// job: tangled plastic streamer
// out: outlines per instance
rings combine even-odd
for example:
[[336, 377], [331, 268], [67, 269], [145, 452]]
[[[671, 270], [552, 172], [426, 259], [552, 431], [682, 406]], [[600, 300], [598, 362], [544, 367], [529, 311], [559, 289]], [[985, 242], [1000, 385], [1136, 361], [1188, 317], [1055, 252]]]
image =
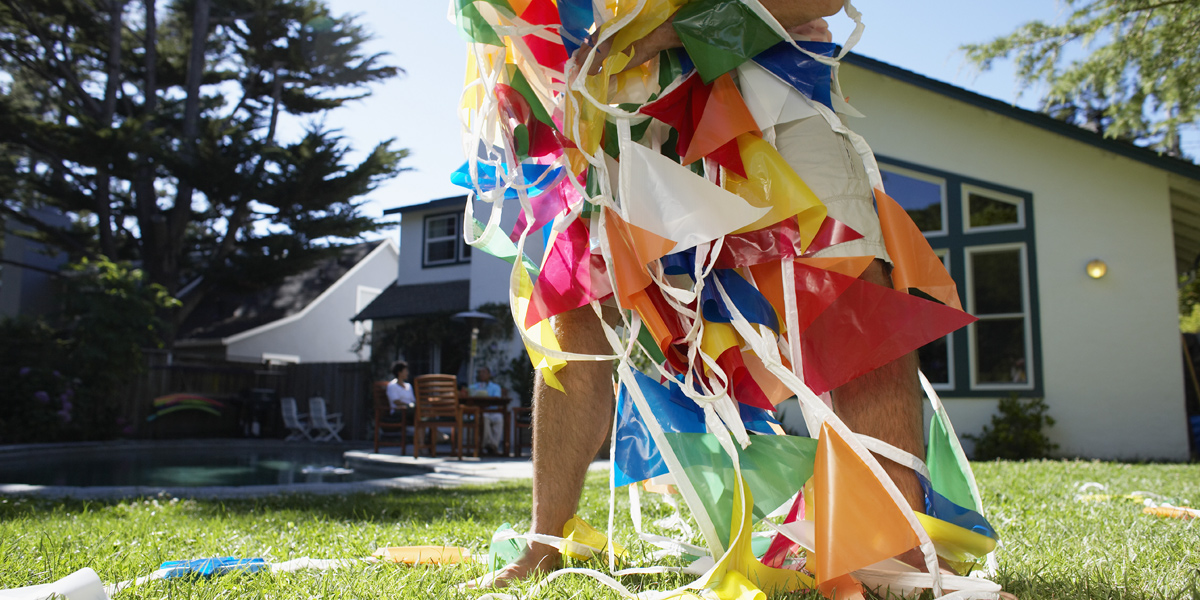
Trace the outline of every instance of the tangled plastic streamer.
[[[878, 166], [866, 142], [843, 124], [841, 115], [856, 116], [837, 84], [838, 61], [862, 34], [861, 16], [847, 0], [844, 9], [857, 26], [839, 55], [834, 44], [796, 41], [757, 0], [453, 0], [450, 14], [471, 44], [461, 110], [467, 161], [451, 178], [471, 191], [464, 233], [470, 245], [511, 262], [511, 310], [535, 367], [546, 384], [562, 390], [557, 374], [568, 360], [617, 361], [620, 390], [614, 425], [613, 486], [641, 484], [680, 494], [707, 548], [643, 532], [636, 501], [633, 518], [638, 535], [667, 554], [696, 557], [704, 575], [683, 589], [633, 595], [612, 577], [627, 571], [583, 571], [629, 597], [717, 596], [723, 600], [759, 598], [766, 592], [816, 587], [830, 598], [854, 598], [866, 586], [909, 592], [929, 587], [939, 597], [995, 598], [1000, 588], [986, 579], [940, 574], [938, 557], [965, 573], [995, 549], [995, 532], [984, 518], [973, 476], [942, 405], [922, 377], [933, 411], [927, 463], [878, 440], [854, 434], [837, 418], [820, 395], [974, 321], [962, 311], [954, 283], [904, 209], [884, 193]], [[777, 127], [813, 118], [847, 143], [872, 189], [894, 290], [858, 279], [875, 257], [824, 251], [864, 238], [864, 232], [829, 216], [825, 202], [775, 148]], [[622, 308], [618, 327], [603, 326], [613, 353], [595, 356], [564, 352], [548, 319], [576, 308], [600, 313], [601, 302]], [[914, 513], [871, 453], [914, 468], [926, 491], [926, 514]], [[788, 397], [798, 397], [813, 437], [784, 436], [767, 411]], [[684, 46], [630, 63], [633, 44], [669, 20]], [[925, 573], [893, 559], [914, 547], [924, 555]], [[769, 537], [767, 550], [754, 552], [752, 538]], [[484, 221], [474, 218], [476, 202], [491, 209]], [[633, 368], [634, 361], [652, 365], [653, 378]], [[587, 76], [596, 60], [604, 60], [598, 75]], [[577, 543], [535, 535], [544, 543]], [[611, 47], [604, 58], [594, 48]]]

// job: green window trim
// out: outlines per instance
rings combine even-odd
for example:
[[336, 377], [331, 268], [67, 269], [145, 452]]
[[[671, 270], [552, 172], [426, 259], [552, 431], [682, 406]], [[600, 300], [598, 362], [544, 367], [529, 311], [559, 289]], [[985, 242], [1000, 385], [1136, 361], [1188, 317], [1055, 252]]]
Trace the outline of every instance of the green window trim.
[[[1015, 392], [1023, 396], [1043, 396], [1045, 374], [1042, 365], [1036, 243], [1032, 193], [1018, 189], [880, 155], [878, 159], [881, 170], [929, 182], [942, 182], [943, 209], [941, 230], [926, 231], [926, 239], [944, 261], [959, 290], [960, 298], [968, 312], [975, 310], [973, 282], [970, 278], [970, 257], [991, 251], [999, 252], [1016, 249], [1020, 257], [1022, 310], [1018, 313], [990, 313], [979, 316], [981, 320], [946, 337], [947, 381], [933, 384], [940, 395], [956, 398], [994, 398]], [[985, 327], [1007, 320], [1011, 322], [1019, 318], [1024, 319], [1024, 382], [980, 382], [976, 341], [981, 324]], [[970, 225], [968, 202], [973, 193], [982, 198], [976, 198], [976, 206], [994, 205], [1000, 209], [1002, 225]], [[1004, 203], [1015, 207], [1015, 219], [1005, 210]], [[1014, 378], [1019, 377], [1014, 366]]]

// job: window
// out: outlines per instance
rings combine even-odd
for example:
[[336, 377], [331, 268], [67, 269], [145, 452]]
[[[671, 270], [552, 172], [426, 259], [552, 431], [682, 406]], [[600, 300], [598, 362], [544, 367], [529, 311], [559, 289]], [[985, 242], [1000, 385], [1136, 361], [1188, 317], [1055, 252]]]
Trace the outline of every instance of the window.
[[906, 211], [920, 230], [928, 236], [932, 234], [945, 234], [947, 230], [946, 207], [946, 188], [944, 180], [914, 171], [896, 167], [890, 167], [881, 172], [885, 188], [890, 196], [898, 202]]
[[470, 262], [470, 248], [463, 239], [461, 224], [461, 214], [456, 212], [444, 214], [427, 216], [424, 222], [424, 249], [423, 266], [427, 267], [447, 265]]
[[1038, 375], [1040, 362], [1039, 327], [1036, 303], [1036, 272], [1031, 195], [1002, 186], [897, 161], [880, 159], [880, 166], [886, 191], [908, 212], [958, 284], [965, 309], [979, 319], [976, 323], [919, 349], [921, 369], [937, 390], [961, 397], [996, 397], [998, 391], [1016, 391], [1033, 395], [1042, 393]]

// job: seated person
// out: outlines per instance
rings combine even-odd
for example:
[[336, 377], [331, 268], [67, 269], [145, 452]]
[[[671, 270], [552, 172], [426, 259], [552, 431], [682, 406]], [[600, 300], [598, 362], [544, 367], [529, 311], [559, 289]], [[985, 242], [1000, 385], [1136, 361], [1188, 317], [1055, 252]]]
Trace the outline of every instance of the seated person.
[[[503, 440], [503, 424], [504, 418], [502, 414], [490, 412], [484, 413], [483, 430], [483, 442], [484, 450], [489, 453], [497, 453]], [[470, 387], [469, 394], [475, 396], [504, 397], [504, 393], [501, 387], [491, 379], [490, 369], [482, 366], [477, 373], [476, 382]]]
[[386, 392], [390, 407], [389, 415], [385, 419], [392, 421], [406, 419], [405, 415], [410, 414], [415, 404], [415, 398], [411, 384], [407, 382], [408, 368], [406, 361], [397, 361], [392, 365], [391, 372], [395, 378], [387, 384]]

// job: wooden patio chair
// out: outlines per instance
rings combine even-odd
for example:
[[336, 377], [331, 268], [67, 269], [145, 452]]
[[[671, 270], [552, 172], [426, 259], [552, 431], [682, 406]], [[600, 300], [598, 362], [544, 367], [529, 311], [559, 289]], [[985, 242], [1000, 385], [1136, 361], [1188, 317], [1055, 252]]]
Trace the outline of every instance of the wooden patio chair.
[[[387, 394], [388, 381], [378, 381], [373, 384], [372, 392], [374, 416], [374, 453], [378, 453], [381, 446], [398, 446], [402, 447], [401, 454], [407, 443], [407, 429], [412, 422], [412, 411], [405, 406], [398, 407], [393, 413]], [[400, 442], [382, 440], [382, 436], [393, 431], [399, 431]]]
[[514, 407], [512, 410], [514, 427], [515, 427], [513, 444], [514, 448], [514, 452], [513, 456], [520, 458], [523, 454], [523, 449], [525, 445], [523, 442], [524, 437], [523, 432], [528, 431], [530, 439], [529, 445], [532, 453], [533, 413], [531, 407]]
[[414, 429], [414, 447], [413, 456], [418, 457], [423, 447], [427, 446], [427, 437], [430, 457], [436, 456], [437, 441], [433, 435], [439, 428], [447, 427], [452, 429], [452, 443], [456, 444], [457, 459], [462, 460], [463, 434], [468, 430], [472, 431], [475, 449], [474, 456], [479, 457], [481, 446], [481, 414], [479, 408], [464, 406], [459, 403], [457, 381], [454, 375], [429, 374], [416, 377], [413, 382], [416, 403], [414, 411], [413, 425]]

